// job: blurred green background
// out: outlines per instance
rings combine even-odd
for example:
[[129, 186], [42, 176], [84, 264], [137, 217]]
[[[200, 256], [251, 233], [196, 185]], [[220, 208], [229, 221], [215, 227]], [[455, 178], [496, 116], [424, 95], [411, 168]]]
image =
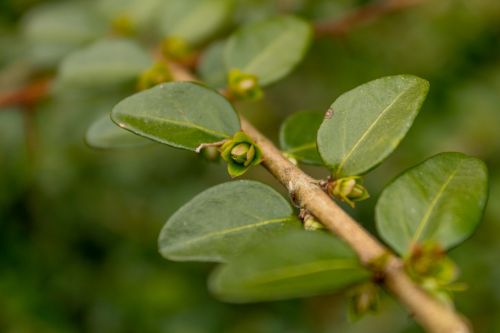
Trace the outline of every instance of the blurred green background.
[[[232, 305], [219, 302], [207, 293], [205, 279], [212, 266], [208, 264], [175, 263], [163, 260], [157, 251], [157, 236], [166, 219], [180, 206], [202, 190], [229, 179], [222, 164], [213, 164], [189, 153], [158, 145], [124, 151], [94, 151], [84, 144], [84, 134], [90, 123], [124, 96], [120, 91], [104, 92], [69, 91], [54, 94], [33, 108], [31, 118], [18, 108], [0, 108], [0, 332], [14, 333], [83, 332], [143, 332], [188, 333], [217, 332], [232, 333], [421, 332], [404, 310], [389, 297], [384, 298], [380, 314], [349, 324], [343, 295], [331, 295], [290, 301], [249, 305]], [[490, 171], [491, 196], [484, 220], [473, 237], [450, 254], [461, 270], [469, 289], [456, 295], [456, 307], [470, 318], [477, 332], [500, 332], [500, 223], [500, 0], [443, 0], [424, 2], [418, 6], [382, 17], [352, 30], [346, 36], [316, 40], [303, 64], [292, 75], [268, 89], [264, 102], [241, 104], [239, 109], [275, 140], [280, 123], [287, 115], [300, 110], [325, 110], [341, 93], [371, 79], [392, 74], [410, 73], [429, 79], [431, 92], [412, 130], [394, 155], [366, 178], [372, 198], [352, 213], [373, 231], [373, 207], [383, 186], [405, 169], [440, 151], [460, 151], [486, 160]], [[21, 84], [28, 67], [39, 66], [31, 57], [21, 32], [32, 10], [49, 2], [37, 0], [0, 0], [0, 91], [12, 89]], [[238, 0], [234, 22], [269, 16], [286, 9], [311, 20], [340, 17], [365, 1], [290, 0], [286, 1]], [[246, 176], [280, 187], [262, 168], [255, 168]], [[306, 168], [314, 175], [325, 175], [325, 170]], [[43, 63], [50, 70], [57, 70], [52, 64]]]

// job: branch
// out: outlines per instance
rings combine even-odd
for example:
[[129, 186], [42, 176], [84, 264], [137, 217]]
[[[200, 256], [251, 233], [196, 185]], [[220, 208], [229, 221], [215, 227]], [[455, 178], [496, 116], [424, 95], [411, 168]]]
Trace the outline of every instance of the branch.
[[30, 107], [37, 103], [40, 99], [44, 97], [47, 93], [51, 84], [51, 78], [44, 78], [31, 82], [31, 83], [16, 90], [3, 92], [0, 92], [0, 108], [12, 106], [21, 106]]
[[317, 37], [321, 37], [328, 36], [335, 37], [344, 35], [357, 26], [367, 23], [387, 14], [411, 7], [421, 3], [426, 0], [378, 0], [380, 1], [375, 1], [355, 9], [338, 20], [320, 22], [315, 25], [315, 33]]
[[[316, 180], [309, 176], [283, 156], [282, 152], [240, 114], [242, 130], [254, 139], [263, 152], [263, 165], [293, 196], [302, 208], [306, 209], [312, 214], [332, 232], [345, 241], [357, 254], [361, 262], [368, 268], [373, 270], [371, 263], [385, 255], [389, 256], [381, 272], [385, 286], [390, 291], [403, 303], [414, 318], [418, 322], [430, 333], [469, 333], [471, 329], [464, 318], [459, 314], [430, 296], [411, 280], [405, 272], [402, 260], [394, 255], [342, 209], [321, 189]], [[183, 67], [175, 64], [171, 64], [171, 72], [176, 80], [200, 81]]]

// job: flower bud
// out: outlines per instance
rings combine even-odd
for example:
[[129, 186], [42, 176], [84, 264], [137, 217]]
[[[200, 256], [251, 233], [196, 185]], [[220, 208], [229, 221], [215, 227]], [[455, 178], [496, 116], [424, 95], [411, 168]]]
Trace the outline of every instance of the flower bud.
[[251, 138], [242, 132], [238, 132], [229, 140], [224, 143], [220, 149], [221, 151], [221, 157], [228, 163], [228, 173], [233, 177], [239, 176], [246, 172], [250, 167], [259, 164], [262, 160], [262, 153], [260, 149]]
[[258, 83], [258, 79], [255, 75], [243, 73], [238, 69], [233, 69], [229, 72], [228, 83], [229, 91], [231, 95], [235, 97], [240, 99], [257, 100], [263, 96], [263, 92], [261, 88]]
[[161, 83], [167, 82], [173, 80], [169, 69], [167, 65], [162, 62], [155, 63], [151, 68], [146, 70], [140, 75], [137, 86], [137, 89], [141, 91], [152, 87]]
[[358, 286], [351, 290], [349, 294], [349, 316], [350, 320], [354, 321], [360, 319], [365, 315], [369, 313], [376, 313], [379, 308], [380, 299], [379, 295], [380, 289], [377, 285], [371, 282], [369, 282]]
[[135, 34], [136, 30], [136, 28], [133, 22], [129, 16], [125, 14], [123, 14], [114, 18], [111, 22], [111, 28], [113, 33], [120, 36], [131, 36]]
[[337, 198], [345, 202], [352, 207], [356, 206], [354, 202], [365, 200], [370, 197], [366, 189], [361, 183], [361, 177], [357, 176], [351, 176], [349, 177], [342, 178], [332, 181], [330, 181], [327, 186], [328, 193], [333, 197]]
[[162, 41], [161, 46], [161, 52], [166, 58], [170, 58], [176, 60], [182, 60], [187, 58], [192, 55], [192, 50], [187, 41], [182, 38], [176, 37], [167, 37]]

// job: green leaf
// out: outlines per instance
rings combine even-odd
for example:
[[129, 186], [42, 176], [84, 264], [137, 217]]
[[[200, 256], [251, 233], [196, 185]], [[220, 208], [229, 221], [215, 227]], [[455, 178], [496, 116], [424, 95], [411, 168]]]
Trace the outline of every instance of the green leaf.
[[223, 88], [227, 86], [227, 73], [225, 65], [224, 60], [225, 41], [219, 41], [211, 44], [208, 48], [203, 54], [200, 60], [198, 68], [198, 73], [202, 80], [210, 86], [214, 88]]
[[123, 39], [112, 39], [108, 40], [102, 40], [82, 50], [76, 52], [68, 56], [62, 63], [59, 74], [59, 79], [63, 84], [80, 85], [92, 87], [102, 87], [111, 86], [122, 83], [133, 82], [141, 73], [152, 65], [153, 61], [146, 51], [142, 49], [132, 41]]
[[98, 20], [90, 5], [83, 2], [59, 2], [44, 4], [36, 7], [27, 14], [23, 21], [22, 28], [23, 36], [28, 45], [28, 57], [38, 65], [47, 66], [51, 66], [56, 64], [66, 55], [70, 52], [95, 39], [103, 33], [104, 29], [104, 24]]
[[413, 245], [427, 241], [436, 242], [446, 249], [458, 244], [471, 235], [480, 221], [487, 199], [487, 170], [485, 164], [480, 160], [458, 153], [442, 153], [431, 158], [404, 173], [391, 183], [382, 193], [376, 207], [376, 222], [378, 231], [382, 238], [401, 255], [408, 255]]
[[[152, 24], [157, 18], [159, 10], [165, 0], [100, 0], [98, 4], [98, 8], [103, 16], [105, 16], [110, 22], [120, 17], [128, 20], [134, 29], [143, 30], [150, 28]], [[147, 32], [151, 35], [151, 29]]]
[[362, 85], [340, 96], [332, 105], [325, 117], [324, 121], [319, 130], [317, 139], [319, 152], [325, 163], [331, 168], [336, 178], [363, 174], [378, 165], [389, 155], [393, 152], [410, 128], [427, 94], [429, 85], [427, 81], [414, 76], [406, 75], [400, 75], [381, 78]]
[[238, 303], [277, 300], [298, 297], [303, 297], [334, 292], [345, 287], [367, 280], [370, 274], [362, 268], [352, 250], [339, 240], [323, 231], [295, 231], [283, 232], [270, 242], [265, 242], [255, 247], [216, 270], [210, 279], [209, 284], [210, 290], [221, 299]]
[[181, 38], [192, 45], [196, 45], [204, 41], [218, 31], [227, 21], [233, 9], [233, 0], [172, 0], [166, 1], [161, 12], [161, 30], [164, 36]]
[[323, 120], [323, 114], [318, 112], [306, 112], [298, 112], [293, 114], [285, 120], [280, 129], [280, 144], [285, 153], [299, 161], [310, 164], [321, 165], [323, 162], [317, 150], [316, 137], [317, 139], [317, 132]]
[[227, 70], [238, 69], [242, 72], [255, 75], [259, 78], [259, 84], [262, 86], [267, 85], [280, 79], [290, 73], [303, 58], [309, 46], [312, 35], [312, 29], [308, 23], [298, 18], [290, 16], [283, 16], [249, 24], [244, 26], [231, 36], [227, 43], [225, 53], [225, 59]]
[[112, 112], [112, 118], [118, 125], [135, 133], [165, 144], [175, 147], [194, 151], [202, 144], [218, 142], [231, 136], [241, 128], [238, 116], [230, 103], [216, 91], [195, 83], [187, 82], [172, 82], [159, 85], [131, 96], [116, 105]]
[[131, 133], [128, 131], [117, 126], [110, 118], [109, 114], [105, 114], [96, 120], [87, 131], [85, 139], [88, 145], [94, 148], [101, 149], [114, 149], [138, 147], [150, 144], [151, 141]]
[[249, 246], [256, 243], [268, 241], [286, 230], [301, 227], [301, 223], [293, 216], [293, 210], [287, 201], [273, 189], [261, 183], [253, 181], [235, 181], [216, 186], [203, 192], [182, 207], [169, 219], [161, 232], [159, 239], [159, 248], [162, 255], [167, 258], [173, 260], [225, 261], [247, 250], [252, 250]]

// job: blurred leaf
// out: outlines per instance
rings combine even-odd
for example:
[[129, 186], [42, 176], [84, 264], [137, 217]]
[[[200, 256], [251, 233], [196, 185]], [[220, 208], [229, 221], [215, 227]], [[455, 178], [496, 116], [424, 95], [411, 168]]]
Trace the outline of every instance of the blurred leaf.
[[317, 132], [324, 118], [323, 114], [319, 112], [306, 112], [296, 112], [286, 119], [282, 125], [280, 131], [280, 144], [285, 153], [302, 162], [311, 164], [322, 165], [323, 162], [317, 150], [316, 137], [317, 139]]
[[115, 39], [113, 40], [101, 40], [86, 48], [76, 52], [64, 59], [61, 65], [59, 73], [59, 79], [62, 84], [90, 86], [90, 87], [101, 86], [112, 86], [121, 83], [133, 82], [141, 73], [152, 65], [153, 61], [146, 51], [142, 49], [135, 43], [129, 40], [121, 39]]
[[339, 177], [363, 174], [382, 162], [396, 148], [411, 126], [427, 94], [429, 85], [427, 81], [414, 76], [406, 75], [399, 75], [381, 78], [362, 85], [342, 95], [332, 104], [318, 133], [318, 150], [324, 161], [332, 170], [335, 176]]
[[159, 248], [162, 255], [167, 258], [173, 260], [226, 261], [232, 257], [250, 249], [250, 245], [269, 241], [285, 230], [301, 227], [301, 223], [294, 217], [292, 208], [282, 196], [270, 187], [261, 183], [253, 181], [235, 181], [219, 185], [205, 191], [194, 198], [182, 207], [169, 219], [161, 232], [159, 239]]
[[210, 37], [220, 29], [227, 21], [233, 9], [233, 0], [171, 0], [165, 2], [161, 12], [161, 31], [165, 36], [181, 38], [192, 45], [198, 44]]
[[48, 65], [53, 66], [65, 55], [79, 47], [95, 39], [103, 33], [104, 29], [103, 22], [99, 21], [89, 5], [82, 2], [61, 2], [46, 4], [36, 7], [25, 16], [22, 27], [23, 31], [23, 35], [28, 45], [29, 52], [27, 53], [28, 57], [40, 65]]
[[212, 43], [203, 54], [200, 60], [198, 68], [199, 75], [203, 81], [213, 88], [224, 88], [227, 84], [227, 72], [224, 61], [224, 53], [226, 42], [224, 41], [217, 41], [219, 42]]
[[262, 87], [280, 79], [290, 73], [293, 69], [304, 57], [310, 43], [312, 32], [310, 25], [306, 22], [298, 18], [291, 16], [283, 16], [249, 24], [241, 28], [231, 36], [226, 45], [225, 56], [226, 66], [228, 70], [237, 69], [244, 73], [252, 74], [257, 76]]
[[142, 137], [136, 135], [126, 130], [121, 128], [111, 121], [109, 114], [105, 114], [95, 121], [88, 130], [86, 134], [86, 141], [89, 146], [100, 149], [109, 149], [128, 148], [141, 146], [150, 144], [150, 141]]
[[201, 85], [189, 82], [173, 82], [159, 85], [126, 98], [115, 107], [112, 112], [112, 118], [118, 125], [135, 133], [165, 144], [175, 147], [195, 151], [201, 144], [218, 142], [231, 136], [241, 128], [238, 116], [230, 103], [222, 96], [215, 91]]
[[218, 269], [211, 277], [209, 285], [212, 292], [224, 300], [234, 302], [248, 302], [267, 301], [308, 296], [336, 291], [347, 286], [369, 279], [370, 274], [360, 265], [354, 252], [339, 240], [326, 233], [315, 231], [293, 231], [282, 233], [271, 242], [262, 244], [238, 257]]
[[107, 17], [109, 21], [112, 21], [121, 18], [128, 20], [135, 30], [136, 27], [140, 30], [150, 26], [152, 21], [153, 23], [156, 18], [160, 7], [164, 1], [162, 0], [99, 0], [98, 7], [102, 14]]
[[460, 243], [472, 234], [481, 219], [487, 198], [487, 169], [483, 162], [479, 160], [460, 153], [441, 153], [404, 173], [391, 183], [382, 193], [376, 207], [376, 216], [377, 228], [382, 238], [396, 250], [400, 255], [407, 255], [413, 245], [428, 241], [436, 242], [445, 249], [449, 248]]

